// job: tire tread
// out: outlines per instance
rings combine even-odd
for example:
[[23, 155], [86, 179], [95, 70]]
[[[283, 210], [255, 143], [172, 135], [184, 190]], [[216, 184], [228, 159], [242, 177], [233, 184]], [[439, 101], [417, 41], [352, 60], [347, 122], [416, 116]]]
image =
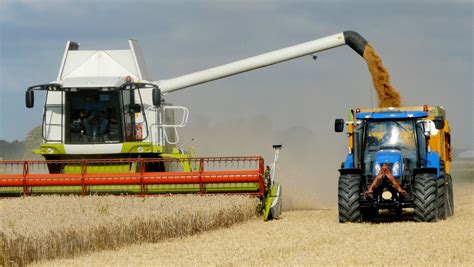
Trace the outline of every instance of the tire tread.
[[438, 185], [437, 180], [435, 175], [426, 173], [416, 175], [413, 187], [414, 207], [414, 217], [415, 221], [422, 222], [434, 222], [438, 220]]
[[338, 202], [339, 218], [339, 222], [343, 223], [348, 222], [362, 222], [362, 217], [359, 200], [360, 194], [360, 183], [361, 177], [358, 175], [342, 175], [339, 177], [338, 192]]

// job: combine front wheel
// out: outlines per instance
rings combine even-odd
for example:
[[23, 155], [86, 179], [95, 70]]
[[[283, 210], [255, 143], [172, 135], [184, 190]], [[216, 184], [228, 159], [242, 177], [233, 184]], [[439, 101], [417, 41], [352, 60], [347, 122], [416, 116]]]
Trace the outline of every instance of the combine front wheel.
[[343, 223], [348, 222], [362, 222], [362, 216], [359, 199], [360, 193], [361, 175], [342, 175], [339, 177], [338, 194], [339, 222]]

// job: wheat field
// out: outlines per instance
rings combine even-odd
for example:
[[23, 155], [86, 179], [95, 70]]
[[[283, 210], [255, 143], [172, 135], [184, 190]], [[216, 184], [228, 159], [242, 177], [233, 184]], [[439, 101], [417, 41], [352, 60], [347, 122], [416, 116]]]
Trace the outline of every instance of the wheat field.
[[61, 259], [39, 262], [37, 266], [168, 266], [172, 265], [189, 266], [201, 265], [238, 266], [272, 265], [281, 266], [369, 266], [472, 266], [474, 262], [472, 250], [474, 242], [474, 161], [466, 161], [453, 163], [453, 176], [455, 180], [455, 214], [446, 220], [434, 223], [417, 223], [410, 221], [389, 221], [384, 223], [338, 224], [337, 208], [330, 207], [326, 209], [285, 211], [279, 220], [264, 222], [259, 218], [254, 218], [230, 227], [205, 232], [195, 235], [168, 239], [152, 244], [138, 244], [115, 250], [104, 251], [75, 257], [71, 259]]
[[461, 163], [453, 169], [457, 182], [455, 186], [455, 215], [444, 221], [433, 223], [417, 223], [410, 221], [401, 221], [378, 223], [338, 224], [336, 208], [330, 206], [324, 209], [285, 211], [281, 219], [267, 222], [256, 216], [256, 199], [240, 196], [199, 196], [191, 195], [167, 197], [62, 197], [58, 196], [0, 199], [0, 265], [22, 265], [30, 263], [39, 266], [184, 265], [339, 265], [412, 265], [416, 266], [447, 265], [472, 265], [474, 258], [472, 251], [474, 244], [474, 175], [473, 162]]
[[69, 196], [48, 196], [7, 199], [0, 199], [0, 266], [7, 265], [24, 265], [35, 261], [63, 257], [69, 257], [85, 253], [107, 249], [115, 249], [135, 243], [154, 242], [166, 238], [188, 235], [203, 231], [220, 227], [227, 227], [235, 223], [249, 219], [256, 215], [256, 199], [243, 196], [210, 196], [183, 195], [166, 197], [141, 197], [93, 196], [89, 197]]
[[455, 215], [444, 221], [433, 223], [397, 222], [350, 224], [339, 224], [337, 220], [337, 210], [333, 208], [316, 210], [301, 210], [284, 212], [280, 220], [265, 222], [258, 218], [234, 225], [229, 228], [205, 232], [197, 235], [169, 239], [153, 244], [134, 245], [114, 251], [104, 251], [74, 258], [42, 262], [38, 266], [146, 266], [150, 265], [161, 266], [192, 266], [197, 265], [242, 266], [272, 265], [283, 266], [345, 266], [349, 265], [364, 266], [370, 265], [375, 266], [387, 265], [394, 266], [472, 266], [474, 259], [472, 251], [474, 244], [474, 218], [473, 195], [474, 185], [470, 183], [455, 185], [456, 194], [455, 201]]

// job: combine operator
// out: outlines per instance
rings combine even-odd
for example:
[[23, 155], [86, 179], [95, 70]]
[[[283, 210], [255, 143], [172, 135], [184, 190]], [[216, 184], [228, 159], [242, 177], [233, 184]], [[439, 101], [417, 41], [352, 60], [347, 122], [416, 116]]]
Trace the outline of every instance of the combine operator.
[[106, 131], [109, 122], [107, 118], [107, 108], [104, 102], [100, 101], [98, 94], [94, 96], [88, 97], [86, 103], [84, 107], [85, 113], [85, 118], [83, 122], [85, 130], [87, 136], [91, 136], [94, 138], [104, 135]]

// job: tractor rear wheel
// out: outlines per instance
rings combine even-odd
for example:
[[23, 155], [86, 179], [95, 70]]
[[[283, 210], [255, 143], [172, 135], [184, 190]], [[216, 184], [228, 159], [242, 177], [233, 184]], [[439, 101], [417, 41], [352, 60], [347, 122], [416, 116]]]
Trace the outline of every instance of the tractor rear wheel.
[[339, 177], [338, 192], [338, 199], [339, 221], [340, 223], [351, 222], [362, 222], [362, 216], [359, 199], [360, 193], [361, 175], [342, 175]]
[[435, 175], [425, 173], [416, 175], [413, 188], [414, 206], [414, 217], [415, 221], [422, 222], [433, 222], [437, 221], [438, 217], [437, 184], [437, 180]]

